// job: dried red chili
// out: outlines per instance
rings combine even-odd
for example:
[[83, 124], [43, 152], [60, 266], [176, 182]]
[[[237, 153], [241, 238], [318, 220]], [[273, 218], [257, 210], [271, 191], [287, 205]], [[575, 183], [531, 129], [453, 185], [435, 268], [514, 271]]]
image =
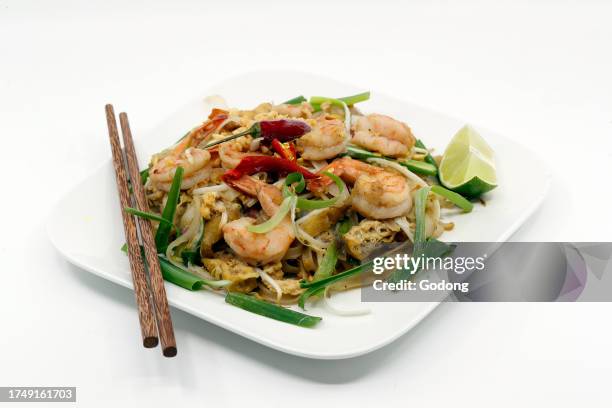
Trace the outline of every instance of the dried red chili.
[[298, 138], [311, 131], [311, 127], [303, 121], [295, 120], [280, 119], [280, 120], [261, 121], [254, 124], [247, 130], [220, 140], [211, 143], [206, 147], [211, 147], [243, 136], [250, 135], [256, 138], [261, 137], [268, 143], [272, 142], [272, 140], [277, 139], [281, 142], [287, 142]]
[[307, 179], [311, 179], [320, 177], [319, 175], [315, 174], [300, 166], [296, 162], [282, 158], [271, 156], [248, 156], [243, 158], [235, 168], [226, 172], [222, 177], [223, 180], [230, 185], [232, 180], [238, 179], [244, 175], [249, 175], [261, 172], [275, 172], [283, 174], [286, 174], [294, 172], [299, 172]]

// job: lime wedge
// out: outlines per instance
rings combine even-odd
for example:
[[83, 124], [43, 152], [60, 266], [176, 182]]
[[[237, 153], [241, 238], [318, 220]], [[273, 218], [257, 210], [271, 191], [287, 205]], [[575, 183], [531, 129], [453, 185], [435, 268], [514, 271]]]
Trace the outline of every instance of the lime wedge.
[[495, 188], [497, 184], [493, 150], [474, 129], [467, 125], [458, 131], [449, 144], [446, 149], [439, 167], [439, 177], [443, 186], [464, 196], [470, 198], [476, 197]]

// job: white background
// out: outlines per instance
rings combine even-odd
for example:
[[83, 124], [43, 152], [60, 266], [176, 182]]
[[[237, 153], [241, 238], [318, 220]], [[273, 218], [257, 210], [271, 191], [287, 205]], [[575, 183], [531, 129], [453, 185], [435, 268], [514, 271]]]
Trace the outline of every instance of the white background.
[[86, 273], [62, 260], [46, 238], [44, 222], [54, 203], [78, 181], [109, 158], [103, 107], [108, 101], [128, 112], [136, 135], [219, 80], [250, 69], [289, 68], [322, 74], [397, 96], [465, 119], [505, 134], [541, 153], [555, 175], [551, 190], [541, 209], [514, 235], [514, 240], [609, 241], [612, 161], [612, 52], [612, 6], [603, 1], [413, 2], [368, 1], [246, 2], [226, 1], [181, 3], [102, 1], [97, 2], [0, 0], [0, 163], [1, 185], [0, 385], [76, 385], [82, 406], [103, 406], [111, 401], [154, 405], [255, 406], [373, 405], [429, 407], [448, 406], [611, 406], [609, 371], [612, 363], [612, 304], [444, 304], [409, 334], [384, 349], [361, 358], [334, 362], [311, 361], [275, 352], [176, 310], [172, 311], [180, 350], [177, 359], [163, 359], [158, 350], [142, 350], [132, 293]]

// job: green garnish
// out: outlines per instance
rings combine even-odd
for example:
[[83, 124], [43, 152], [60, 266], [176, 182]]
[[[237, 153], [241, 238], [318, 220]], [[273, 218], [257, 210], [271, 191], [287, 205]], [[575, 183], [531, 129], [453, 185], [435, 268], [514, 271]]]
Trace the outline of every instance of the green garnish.
[[170, 227], [178, 231], [178, 230], [174, 224], [166, 219], [154, 213], [144, 212], [132, 207], [125, 207], [125, 211], [130, 214], [137, 216], [141, 218], [148, 219], [153, 221], [157, 221], [163, 223], [170, 224]]
[[[182, 181], [183, 171], [183, 167], [177, 167], [167, 198], [166, 204], [162, 212], [162, 217], [172, 223], [174, 219], [175, 212], [177, 207], [180, 193], [180, 186]], [[168, 243], [171, 230], [171, 226], [167, 223], [163, 223], [159, 225], [155, 238], [155, 241], [158, 253], [165, 253]]]
[[[201, 278], [188, 271], [173, 264], [165, 258], [165, 256], [158, 254], [158, 257], [163, 278], [167, 281], [184, 288], [193, 291], [199, 290], [204, 286], [208, 286], [215, 289], [221, 288], [229, 285], [233, 282], [225, 280], [211, 280]], [[124, 253], [127, 253], [127, 245], [125, 242], [121, 248]], [[145, 260], [145, 267], [146, 265], [146, 259], [144, 256], [144, 248], [141, 247], [141, 251]]]
[[301, 95], [284, 102], [282, 103], [284, 104], [295, 105], [307, 101], [307, 99], [302, 95]]
[[473, 208], [473, 204], [468, 200], [461, 195], [445, 188], [439, 185], [434, 185], [430, 187], [432, 192], [439, 195], [447, 199], [462, 210], [467, 213], [471, 212]]
[[352, 228], [354, 224], [354, 220], [349, 217], [344, 217], [337, 225], [337, 231], [340, 235], [344, 235], [345, 234]]
[[397, 162], [411, 171], [415, 173], [424, 175], [433, 176], [437, 176], [437, 167], [427, 162], [414, 160], [410, 159], [403, 160], [398, 160]]
[[347, 155], [355, 159], [362, 160], [366, 160], [370, 158], [385, 158], [381, 154], [375, 153], [358, 147], [353, 145], [347, 145], [346, 155]]
[[[346, 186], [340, 178], [332, 173], [328, 172], [323, 172], [322, 174], [332, 179], [338, 188], [339, 192], [338, 196], [324, 200], [311, 200], [297, 197], [297, 201], [296, 208], [306, 210], [310, 210], [326, 208], [335, 205], [342, 196], [346, 188]], [[289, 174], [286, 179], [283, 188], [283, 196], [286, 198], [302, 192], [306, 185], [303, 175], [299, 173], [295, 172]], [[294, 184], [293, 192], [288, 188]]]
[[377, 158], [396, 162], [407, 168], [414, 173], [432, 176], [437, 175], [437, 167], [427, 162], [419, 161], [410, 159], [400, 160], [396, 160], [392, 158], [383, 156], [378, 153], [371, 152], [353, 145], [347, 146], [346, 155], [359, 160], [366, 161], [371, 158]]
[[184, 264], [186, 265], [199, 263], [201, 258], [200, 252], [200, 248], [202, 241], [204, 237], [205, 229], [205, 224], [203, 218], [199, 218], [201, 223], [200, 226], [198, 239], [196, 240], [191, 248], [185, 249], [180, 253], [182, 259]]
[[[427, 154], [424, 159], [424, 161], [436, 167], [436, 170], [438, 167], [437, 163], [435, 160], [431, 155], [432, 154], [428, 153]], [[423, 149], [428, 150], [424, 144], [420, 139], [417, 139], [415, 145], [415, 146], [420, 148]]]
[[228, 292], [225, 298], [226, 302], [247, 311], [277, 320], [303, 327], [313, 327], [323, 319], [320, 317], [307, 315], [302, 313], [273, 304], [242, 293], [232, 292]]
[[343, 106], [341, 102], [344, 102], [347, 106], [351, 106], [357, 103], [365, 101], [370, 98], [370, 91], [358, 94], [339, 98], [332, 98], [319, 96], [315, 96], [311, 97], [309, 102], [313, 108], [315, 112], [320, 110], [321, 103], [329, 102], [339, 106]]
[[141, 183], [144, 185], [147, 181], [149, 176], [149, 169], [147, 168], [140, 172]]
[[314, 275], [312, 280], [316, 281], [326, 278], [332, 275], [335, 271], [336, 264], [338, 259], [338, 255], [336, 245], [333, 241], [327, 248], [325, 254]]
[[422, 245], [426, 240], [426, 218], [425, 220], [426, 214], [425, 213], [426, 209], [427, 197], [431, 188], [428, 185], [427, 187], [423, 187], [418, 190], [415, 195], [415, 213], [416, 223], [414, 235], [414, 253], [420, 253], [420, 249]]
[[297, 198], [294, 196], [289, 196], [284, 199], [276, 214], [268, 220], [260, 224], [256, 225], [251, 225], [246, 228], [250, 232], [260, 234], [266, 233], [270, 231], [280, 224], [286, 215], [287, 215], [294, 203]]
[[204, 279], [184, 269], [179, 267], [172, 263], [164, 257], [160, 255], [158, 255], [161, 270], [164, 279], [179, 286], [192, 291], [196, 291], [200, 289], [204, 286], [208, 286], [215, 289], [221, 288], [229, 285], [233, 282], [225, 280], [214, 280]]
[[370, 91], [365, 92], [349, 96], [338, 98], [337, 99], [347, 104], [345, 105], [351, 106], [357, 103], [363, 102], [369, 100], [370, 96]]
[[298, 305], [304, 310], [304, 305], [308, 298], [319, 293], [323, 289], [333, 284], [361, 273], [365, 271], [373, 265], [373, 261], [369, 261], [356, 267], [317, 281], [305, 282], [301, 282], [301, 288], [308, 288], [300, 297], [298, 300]]

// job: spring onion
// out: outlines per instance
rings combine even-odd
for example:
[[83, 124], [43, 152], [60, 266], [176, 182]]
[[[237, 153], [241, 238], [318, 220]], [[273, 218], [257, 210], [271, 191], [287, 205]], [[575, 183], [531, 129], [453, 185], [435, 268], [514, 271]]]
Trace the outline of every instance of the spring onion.
[[471, 212], [473, 208], [473, 204], [468, 200], [461, 195], [457, 193], [447, 189], [439, 185], [432, 185], [430, 191], [447, 199], [452, 203], [461, 209], [466, 213]]
[[[170, 189], [167, 196], [167, 201], [162, 213], [162, 217], [172, 223], [173, 221], [180, 194], [180, 189], [183, 173], [183, 167], [177, 167]], [[171, 230], [171, 226], [167, 223], [163, 223], [159, 225], [155, 238], [155, 241], [158, 253], [165, 253], [168, 243]]]
[[158, 256], [163, 278], [167, 281], [184, 288], [192, 291], [196, 291], [200, 289], [204, 286], [208, 286], [215, 289], [227, 286], [233, 282], [225, 280], [214, 280], [204, 279], [197, 276], [188, 271], [173, 264], [163, 256]]
[[[429, 152], [428, 152], [424, 159], [424, 161], [436, 167], [437, 170], [438, 165], [434, 158], [433, 158]], [[424, 144], [420, 139], [417, 139], [415, 145], [415, 146], [428, 151], [428, 150]]]
[[253, 296], [235, 292], [228, 292], [225, 298], [226, 302], [247, 311], [277, 320], [303, 327], [312, 328], [321, 321], [321, 317], [307, 315], [299, 312], [258, 299]]
[[144, 185], [147, 181], [149, 176], [149, 169], [147, 168], [140, 172], [141, 183]]
[[130, 214], [146, 219], [163, 223], [170, 224], [170, 227], [178, 231], [178, 230], [174, 224], [166, 219], [156, 214], [151, 213], [138, 210], [138, 209], [130, 207], [125, 207], [125, 211]]
[[398, 163], [404, 166], [414, 173], [431, 176], [436, 176], [438, 171], [437, 167], [427, 162], [414, 160], [410, 159], [403, 160], [398, 160]]
[[369, 91], [358, 94], [344, 97], [336, 98], [329, 98], [317, 96], [311, 97], [310, 102], [315, 112], [320, 110], [321, 104], [325, 102], [329, 102], [333, 100], [344, 102], [347, 106], [351, 106], [357, 103], [367, 101], [370, 97], [370, 92]]
[[344, 102], [349, 106], [351, 106], [355, 104], [369, 100], [370, 96], [370, 92], [368, 91], [366, 92], [365, 92], [349, 96], [338, 98], [340, 100]]
[[362, 160], [366, 160], [370, 158], [383, 158], [382, 154], [375, 153], [358, 147], [353, 145], [347, 145], [346, 155], [347, 155], [355, 159]]
[[351, 113], [348, 107], [347, 103], [340, 99], [331, 98], [318, 96], [311, 97], [309, 102], [313, 107], [315, 111], [320, 110], [320, 105], [326, 102], [343, 108], [344, 112], [344, 122], [346, 133], [346, 142], [350, 141], [351, 129]]
[[385, 157], [380, 154], [376, 153], [357, 147], [353, 145], [349, 145], [347, 148], [346, 155], [358, 160], [379, 159], [383, 159], [392, 162], [396, 162], [407, 168], [414, 173], [432, 176], [437, 175], [437, 167], [427, 162], [408, 159], [402, 160], [397, 160], [387, 157]]
[[[297, 197], [296, 209], [297, 208], [304, 210], [312, 210], [326, 208], [330, 207], [338, 203], [340, 199], [345, 196], [346, 186], [340, 178], [332, 173], [328, 172], [323, 172], [322, 174], [332, 179], [338, 188], [339, 192], [337, 196], [330, 199], [322, 200], [311, 200]], [[285, 198], [294, 195], [288, 187], [294, 184], [294, 192], [298, 194], [304, 190], [306, 184], [303, 175], [295, 172], [289, 174], [286, 179], [283, 188], [283, 194]]]
[[[231, 284], [231, 281], [223, 280], [214, 280], [204, 279], [197, 276], [188, 271], [173, 264], [162, 255], [158, 255], [158, 257], [163, 278], [167, 281], [184, 288], [193, 291], [199, 290], [204, 286], [208, 286], [214, 289], [222, 288]], [[127, 253], [127, 244], [124, 244], [120, 249], [125, 253]], [[144, 259], [144, 248], [141, 247], [141, 249]]]
[[284, 102], [283, 103], [283, 104], [296, 105], [301, 103], [307, 101], [305, 97], [302, 95], [300, 95]]
[[300, 297], [298, 300], [298, 304], [303, 310], [306, 300], [314, 295], [317, 295], [324, 288], [343, 280], [354, 276], [366, 271], [373, 265], [373, 261], [369, 261], [356, 267], [343, 272], [317, 281], [305, 282], [301, 282], [301, 287], [307, 289]]
[[268, 220], [260, 224], [256, 225], [251, 225], [246, 228], [250, 232], [260, 234], [266, 233], [278, 226], [289, 212], [297, 197], [293, 196], [289, 196], [284, 199], [276, 214]]
[[199, 263], [201, 258], [200, 253], [200, 249], [202, 241], [204, 237], [205, 230], [205, 226], [204, 219], [200, 217], [200, 226], [199, 230], [198, 239], [194, 242], [192, 247], [183, 250], [180, 254], [184, 264], [186, 265]]
[[415, 245], [414, 253], [419, 253], [422, 248], [422, 244], [426, 241], [426, 211], [427, 197], [431, 188], [428, 186], [419, 189], [416, 193], [414, 198], [415, 202], [415, 212], [416, 224], [414, 236], [414, 247]]
[[332, 242], [327, 248], [327, 250], [313, 277], [314, 282], [315, 281], [327, 278], [333, 274], [335, 270], [336, 265], [338, 258], [338, 254], [335, 242]]
[[352, 217], [346, 217], [339, 222], [338, 221], [337, 228], [337, 232], [341, 235], [343, 235], [347, 233], [354, 225], [355, 224], [353, 219], [350, 218]]

